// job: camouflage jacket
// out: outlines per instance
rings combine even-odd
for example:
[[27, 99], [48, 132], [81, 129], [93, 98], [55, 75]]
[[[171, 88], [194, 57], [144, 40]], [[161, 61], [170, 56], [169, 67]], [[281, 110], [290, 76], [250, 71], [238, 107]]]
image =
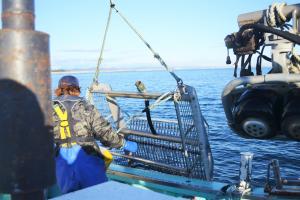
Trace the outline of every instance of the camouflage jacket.
[[[101, 142], [105, 146], [115, 148], [119, 148], [123, 146], [124, 142], [124, 137], [121, 135], [114, 132], [109, 122], [102, 117], [97, 109], [92, 105], [80, 97], [65, 95], [63, 95], [58, 97], [53, 100], [53, 106], [58, 105], [63, 112], [66, 112], [68, 108], [68, 120], [71, 132], [75, 137], [84, 138], [90, 138], [92, 137]], [[61, 120], [54, 110], [53, 113], [54, 139], [56, 140], [60, 139], [60, 126]], [[78, 141], [77, 143], [82, 146], [94, 146], [96, 142], [84, 141]]]

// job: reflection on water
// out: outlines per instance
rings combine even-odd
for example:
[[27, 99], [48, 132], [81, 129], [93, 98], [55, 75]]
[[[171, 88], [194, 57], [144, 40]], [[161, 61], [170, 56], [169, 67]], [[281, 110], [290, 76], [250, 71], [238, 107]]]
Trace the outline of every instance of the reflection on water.
[[[277, 159], [279, 160], [283, 177], [300, 177], [299, 173], [300, 169], [300, 142], [274, 141], [264, 141], [245, 139], [239, 137], [228, 128], [221, 102], [221, 93], [226, 83], [230, 81], [232, 76], [232, 69], [202, 69], [200, 70], [186, 70], [178, 71], [177, 74], [181, 77], [185, 84], [195, 87], [198, 94], [199, 100], [203, 114], [210, 126], [209, 133], [209, 138], [215, 163], [214, 172], [214, 180], [225, 182], [236, 182], [238, 179], [238, 175], [240, 156], [240, 152], [244, 152], [249, 151], [254, 153], [253, 166], [253, 170], [252, 174], [255, 185], [263, 185], [266, 177], [268, 161], [272, 159]], [[100, 77], [100, 81], [111, 85], [114, 90], [137, 91], [134, 84], [136, 80], [140, 80], [144, 82], [149, 92], [167, 92], [176, 88], [176, 82], [166, 71], [153, 71], [151, 72], [120, 72], [102, 73]], [[120, 103], [124, 109], [133, 113], [141, 112], [144, 107], [143, 100], [122, 100]], [[168, 111], [174, 105], [166, 104], [160, 106], [153, 111], [153, 115], [168, 118], [174, 115]], [[83, 96], [94, 74], [76, 74], [80, 80]], [[63, 75], [53, 75], [53, 89], [57, 85], [57, 81]]]

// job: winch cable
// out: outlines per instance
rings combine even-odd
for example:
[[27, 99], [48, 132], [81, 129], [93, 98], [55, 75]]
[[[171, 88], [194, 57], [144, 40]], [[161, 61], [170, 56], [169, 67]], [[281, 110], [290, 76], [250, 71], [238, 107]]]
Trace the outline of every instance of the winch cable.
[[[249, 54], [246, 60], [247, 61], [242, 61], [241, 74], [240, 76], [248, 76], [252, 74], [251, 63], [251, 59], [253, 54]], [[247, 70], [246, 68], [247, 66]]]
[[244, 71], [246, 66], [244, 65], [246, 65], [245, 62], [245, 55], [242, 55], [241, 58], [241, 64], [240, 77], [243, 76]]
[[236, 60], [234, 64], [235, 68], [234, 66], [234, 77], [237, 77], [237, 71], [239, 60], [241, 56], [240, 55], [236, 55]]
[[261, 31], [261, 32], [270, 33], [277, 35], [294, 43], [299, 44], [300, 44], [300, 36], [289, 32], [288, 31], [284, 31], [280, 30], [267, 26], [266, 26], [262, 24], [248, 24], [241, 26], [239, 32], [237, 33], [237, 37], [240, 38], [242, 38], [242, 32], [248, 29], [255, 29]]
[[109, 26], [110, 24], [112, 11], [114, 4], [113, 5], [111, 1], [110, 2], [110, 8], [108, 17], [106, 25], [104, 34], [101, 48], [100, 55], [98, 59], [95, 73], [93, 81], [94, 83], [98, 83], [98, 81], [100, 70], [100, 66], [102, 62], [103, 58], [103, 54], [106, 40], [107, 35]]
[[253, 54], [249, 54], [251, 55], [248, 55], [248, 60], [247, 58], [248, 62], [248, 69], [247, 67], [248, 74], [252, 75], [253, 74], [252, 71], [251, 61]]
[[[248, 29], [252, 29], [265, 33], [271, 33], [281, 37], [290, 41], [294, 43], [299, 45], [300, 43], [300, 36], [289, 32], [280, 30], [261, 24], [247, 24], [240, 27], [239, 31], [236, 36], [238, 41], [242, 41], [242, 35], [244, 31]], [[237, 77], [237, 66], [240, 56], [238, 55], [237, 54], [236, 59], [234, 73], [234, 77]], [[262, 55], [262, 59], [263, 58], [268, 61], [269, 61], [268, 57]]]
[[98, 85], [99, 81], [100, 66], [102, 62], [103, 58], [103, 54], [106, 40], [109, 26], [110, 24], [112, 12], [112, 7], [113, 5], [111, 1], [110, 2], [110, 7], [109, 14], [107, 20], [104, 34], [101, 47], [100, 54], [98, 59], [96, 68], [93, 80], [89, 88], [87, 89], [86, 94], [86, 99], [92, 104], [94, 104], [92, 94], [93, 89], [94, 91], [94, 85]]
[[256, 71], [256, 75], [262, 75], [262, 70], [261, 66], [262, 62], [262, 55], [265, 48], [265, 45], [263, 45], [262, 49], [258, 57], [257, 56]]
[[178, 85], [182, 85], [183, 83], [182, 79], [177, 76], [173, 70], [169, 67], [167, 65], [164, 61], [160, 56], [158, 53], [156, 53], [150, 45], [142, 36], [133, 26], [121, 12], [117, 9], [116, 10], [115, 4], [112, 3], [112, 1], [110, 1], [111, 3], [111, 8], [113, 8], [116, 12], [124, 21], [130, 28], [143, 42], [153, 54], [154, 56], [160, 63], [172, 76], [176, 81]]
[[257, 58], [256, 70], [256, 74], [258, 75], [262, 75], [262, 71], [261, 67], [262, 63], [262, 59], [263, 59], [269, 62], [272, 62], [272, 59], [264, 55], [263, 54], [264, 50], [266, 46], [264, 45], [263, 44], [262, 50], [260, 52], [258, 51], [255, 52], [259, 54], [259, 56]]

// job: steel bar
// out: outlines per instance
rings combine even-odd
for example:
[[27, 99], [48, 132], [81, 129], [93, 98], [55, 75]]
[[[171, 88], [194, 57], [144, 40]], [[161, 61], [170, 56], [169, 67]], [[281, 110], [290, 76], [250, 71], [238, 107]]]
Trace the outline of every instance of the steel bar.
[[[182, 148], [171, 146], [169, 146], [165, 144], [158, 144], [149, 142], [141, 141], [137, 140], [139, 139], [134, 139], [130, 138], [130, 140], [136, 142], [140, 145], [142, 144], [145, 145], [151, 145], [151, 147], [164, 148], [164, 149], [173, 150], [180, 152], [182, 152]], [[188, 150], [188, 154], [192, 154], [201, 155], [201, 152], [199, 150], [195, 150], [191, 149], [193, 150]]]
[[276, 183], [276, 189], [282, 189], [282, 181], [280, 173], [279, 162], [277, 159], [272, 159], [271, 161], [271, 165], [273, 169], [274, 178]]
[[270, 192], [269, 193], [269, 194], [274, 195], [289, 196], [294, 196], [296, 197], [300, 195], [300, 191], [288, 189], [287, 190], [283, 189], [274, 189]]
[[[300, 186], [300, 180], [298, 179], [283, 179], [282, 182], [283, 185], [294, 186]], [[300, 189], [299, 187], [299, 191], [300, 193]]]
[[93, 93], [102, 93], [110, 97], [120, 97], [129, 98], [146, 99], [157, 99], [163, 95], [164, 94], [158, 93], [145, 93], [129, 92], [119, 92], [115, 91], [111, 92], [103, 92], [93, 91]]
[[[136, 180], [136, 182], [138, 182], [142, 181], [146, 183], [150, 183], [151, 185], [156, 184], [158, 184], [158, 188], [157, 186], [156, 189], [161, 187], [162, 186], [172, 187], [175, 189], [170, 192], [174, 192], [174, 191], [178, 192], [179, 196], [182, 196], [182, 193], [178, 190], [183, 189], [187, 191], [187, 193], [185, 193], [184, 198], [193, 198], [196, 196], [200, 196], [198, 197], [204, 196], [208, 199], [217, 199], [220, 189], [226, 185], [222, 183], [210, 182], [196, 182], [196, 184], [193, 184], [193, 180], [192, 179], [188, 179], [188, 181], [177, 181], [176, 177], [172, 180], [159, 179], [159, 175], [157, 178], [146, 176], [137, 175], [137, 173], [124, 172], [112, 169], [108, 169], [107, 174], [108, 172], [108, 176], [114, 180], [117, 180], [122, 181], [122, 180], [123, 179], [119, 177], [125, 177], [126, 182], [128, 183], [132, 183], [131, 180]], [[144, 173], [139, 173], [142, 174]]]
[[[161, 135], [153, 135], [155, 134], [145, 132], [132, 130], [128, 129], [121, 129], [120, 133], [126, 135], [132, 135], [144, 137], [155, 139], [169, 141], [169, 142], [182, 143], [182, 139], [179, 137], [173, 137]], [[189, 139], [185, 139], [186, 144], [193, 145], [199, 145], [198, 141], [194, 141]]]
[[[260, 23], [264, 23], [264, 16], [266, 16], [266, 10], [262, 10], [260, 11], [252, 12], [239, 15], [238, 18], [238, 22], [239, 26], [246, 25], [244, 24]], [[291, 20], [294, 10], [297, 15], [297, 19], [298, 18], [300, 17], [300, 4], [295, 4], [293, 5], [285, 6], [283, 9], [283, 14], [288, 18], [286, 19]]]
[[185, 142], [186, 138], [184, 132], [184, 127], [183, 129], [184, 121], [182, 119], [182, 115], [181, 115], [179, 106], [179, 102], [174, 101], [175, 109], [178, 121], [178, 124], [180, 132], [180, 136], [181, 140], [180, 138], [183, 147], [183, 151], [185, 156], [182, 158], [184, 158], [183, 161], [185, 164], [186, 167], [187, 165], [187, 169], [189, 172], [190, 168], [190, 163], [189, 161], [187, 152], [186, 147], [186, 140]]
[[199, 143], [201, 142], [202, 145], [201, 150], [202, 163], [203, 163], [205, 175], [205, 179], [210, 181], [213, 177], [213, 164], [214, 166], [213, 157], [211, 151], [207, 133], [208, 132], [205, 125], [205, 120], [202, 114], [197, 95], [195, 88], [194, 88], [190, 86], [186, 86], [186, 94], [190, 94], [190, 100], [189, 104], [193, 119], [193, 121], [197, 131], [199, 137], [197, 139], [199, 138]]
[[158, 166], [158, 167], [166, 169], [170, 171], [173, 171], [178, 174], [178, 173], [184, 175], [184, 176], [188, 176], [188, 175], [187, 171], [180, 168], [165, 164], [156, 162], [154, 161], [149, 160], [137, 157], [136, 157], [129, 155], [120, 154], [115, 152], [110, 152], [115, 156], [120, 157], [132, 160], [140, 162], [153, 166]]

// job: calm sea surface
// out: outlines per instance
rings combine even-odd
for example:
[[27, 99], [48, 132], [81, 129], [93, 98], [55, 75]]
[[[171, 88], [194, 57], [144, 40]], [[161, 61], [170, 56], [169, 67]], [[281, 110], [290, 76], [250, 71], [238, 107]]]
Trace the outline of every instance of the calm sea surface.
[[[203, 114], [210, 126], [209, 133], [209, 138], [214, 160], [214, 180], [229, 183], [233, 183], [238, 181], [240, 152], [254, 152], [252, 178], [255, 185], [263, 185], [265, 181], [267, 170], [267, 164], [272, 159], [278, 159], [281, 167], [281, 173], [283, 177], [300, 177], [300, 142], [280, 141], [264, 141], [244, 139], [239, 137], [231, 131], [227, 124], [221, 101], [221, 93], [225, 85], [231, 80], [233, 71], [232, 69], [202, 69], [198, 70], [180, 70], [175, 72], [182, 78], [183, 82], [196, 88], [198, 95], [199, 101]], [[108, 72], [100, 74], [100, 81], [104, 83], [109, 83], [114, 90], [136, 91], [134, 84], [136, 80], [140, 80], [144, 82], [149, 92], [165, 92], [176, 89], [176, 82], [166, 71], [150, 71], [148, 72]], [[80, 79], [80, 83], [82, 87], [82, 93], [84, 96], [86, 88], [90, 85], [93, 75], [94, 74], [74, 74]], [[141, 108], [132, 102], [127, 102], [126, 110], [132, 110], [137, 111]], [[58, 79], [63, 75], [52, 75], [53, 88], [55, 89]], [[160, 114], [165, 116], [166, 110]]]

